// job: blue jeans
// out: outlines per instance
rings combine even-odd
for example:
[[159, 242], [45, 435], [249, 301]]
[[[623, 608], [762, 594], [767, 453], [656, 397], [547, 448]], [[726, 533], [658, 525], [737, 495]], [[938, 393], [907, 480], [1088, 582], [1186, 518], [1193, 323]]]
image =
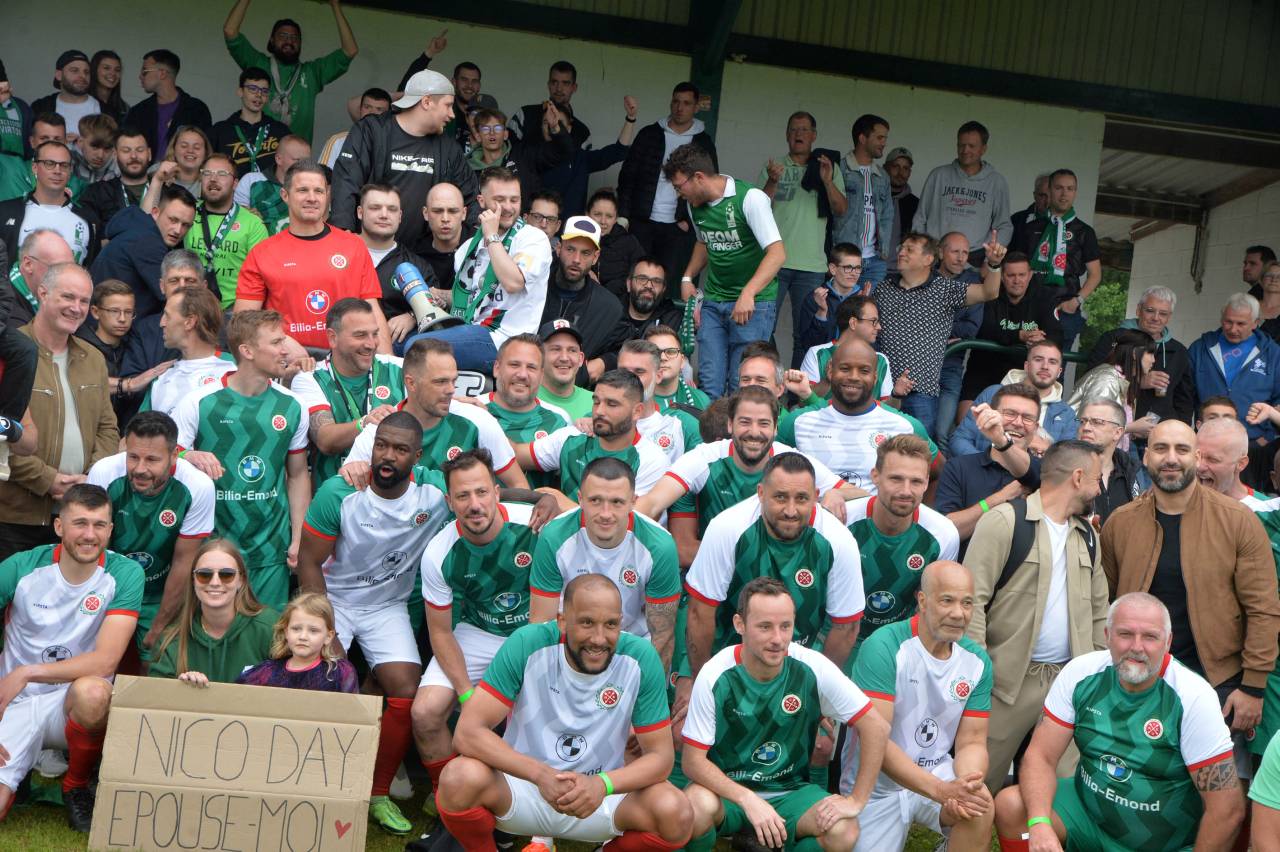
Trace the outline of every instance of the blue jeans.
[[1086, 324], [1082, 312], [1082, 308], [1078, 308], [1075, 313], [1060, 311], [1059, 316], [1062, 331], [1063, 345], [1065, 350], [1069, 351], [1073, 349], [1076, 339]]
[[870, 288], [865, 292], [869, 295], [873, 290], [875, 285], [885, 280], [888, 272], [886, 260], [874, 252], [862, 258], [863, 269], [858, 283], [860, 288]]
[[772, 300], [757, 300], [751, 319], [744, 325], [737, 324], [732, 317], [735, 301], [704, 301], [701, 310], [701, 324], [697, 333], [699, 385], [714, 400], [737, 388], [737, 370], [743, 348], [750, 342], [769, 339], [773, 329], [777, 310], [777, 302]]
[[955, 426], [955, 419], [963, 381], [966, 353], [944, 357], [939, 380], [940, 388], [936, 417], [936, 440], [940, 448], [945, 450], [947, 441]]
[[490, 375], [497, 356], [497, 352], [488, 329], [478, 325], [462, 324], [440, 330], [413, 335], [397, 346], [397, 355], [408, 351], [416, 341], [425, 338], [434, 338], [449, 343], [453, 350], [458, 369], [477, 371]]
[[777, 292], [775, 318], [775, 327], [777, 318], [780, 314], [783, 301], [790, 292], [793, 331], [800, 326], [800, 311], [807, 295], [822, 285], [828, 278], [826, 272], [813, 272], [783, 268], [777, 274]]
[[936, 439], [936, 425], [939, 402], [939, 396], [928, 396], [921, 393], [913, 392], [901, 401], [900, 411], [917, 419], [924, 427], [928, 434]]

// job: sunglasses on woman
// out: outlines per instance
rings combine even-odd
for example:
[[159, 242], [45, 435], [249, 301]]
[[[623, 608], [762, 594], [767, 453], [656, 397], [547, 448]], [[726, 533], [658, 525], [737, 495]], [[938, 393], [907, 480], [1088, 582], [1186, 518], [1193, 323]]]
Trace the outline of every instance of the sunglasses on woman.
[[216, 574], [222, 584], [228, 585], [237, 577], [238, 573], [237, 569], [231, 568], [221, 568], [216, 570], [209, 568], [198, 568], [193, 571], [193, 575], [197, 584], [202, 585], [208, 585]]

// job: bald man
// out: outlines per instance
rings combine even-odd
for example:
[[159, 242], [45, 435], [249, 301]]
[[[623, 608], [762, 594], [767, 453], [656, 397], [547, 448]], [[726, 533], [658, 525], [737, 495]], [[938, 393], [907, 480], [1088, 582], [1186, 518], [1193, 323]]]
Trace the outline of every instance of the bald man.
[[452, 285], [455, 277], [454, 254], [461, 244], [472, 236], [475, 229], [466, 225], [466, 206], [462, 193], [456, 185], [449, 183], [437, 183], [428, 191], [423, 209], [423, 215], [428, 227], [430, 239], [420, 241], [418, 252], [432, 268], [440, 287], [434, 292], [448, 303], [452, 300]]
[[869, 474], [875, 465], [877, 447], [886, 439], [898, 434], [913, 433], [928, 443], [931, 456], [930, 477], [935, 478], [944, 461], [923, 425], [912, 416], [878, 404], [877, 357], [875, 350], [863, 340], [855, 338], [840, 342], [827, 365], [826, 377], [830, 387], [830, 405], [783, 420], [779, 428], [778, 440], [788, 444], [824, 464], [847, 482], [872, 494], [878, 489]]
[[[916, 597], [917, 614], [876, 631], [860, 649], [853, 675], [880, 714], [891, 723], [890, 741], [873, 794], [858, 819], [862, 829], [854, 852], [903, 849], [912, 822], [949, 836], [949, 849], [958, 852], [987, 850], [994, 812], [992, 798], [983, 781], [988, 769], [987, 735], [993, 677], [991, 660], [983, 649], [965, 635], [975, 604], [974, 580], [968, 568], [955, 561], [935, 561], [924, 569]], [[847, 742], [842, 760], [841, 791], [848, 792], [856, 773], [857, 753]]]
[[1262, 511], [1266, 504], [1265, 495], [1260, 497], [1241, 481], [1241, 474], [1249, 464], [1248, 450], [1249, 444], [1246, 427], [1233, 417], [1204, 420], [1197, 434], [1198, 447], [1196, 473], [1200, 484], [1243, 503], [1255, 512]]
[[1101, 558], [1113, 595], [1147, 590], [1168, 608], [1172, 624], [1172, 655], [1193, 671], [1203, 675], [1215, 688], [1235, 741], [1237, 770], [1242, 778], [1252, 777], [1246, 746], [1247, 734], [1261, 721], [1264, 686], [1275, 665], [1280, 616], [1275, 562], [1266, 532], [1247, 505], [1200, 482], [1197, 477], [1198, 436], [1181, 421], [1166, 420], [1151, 431], [1143, 460], [1155, 487], [1113, 513], [1101, 533]]

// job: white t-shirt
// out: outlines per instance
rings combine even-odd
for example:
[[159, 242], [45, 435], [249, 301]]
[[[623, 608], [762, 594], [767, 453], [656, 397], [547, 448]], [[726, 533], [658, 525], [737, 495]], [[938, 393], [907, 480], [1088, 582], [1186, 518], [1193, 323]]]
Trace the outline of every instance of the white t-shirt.
[[64, 101], [60, 95], [55, 100], [55, 111], [64, 118], [66, 123], [66, 134], [70, 137], [79, 135], [79, 123], [82, 118], [99, 114], [101, 110], [99, 101], [95, 97], [89, 96], [81, 103], [72, 103]]
[[57, 372], [64, 408], [62, 450], [58, 466], [59, 472], [71, 474], [80, 474], [86, 471], [86, 452], [79, 425], [77, 401], [72, 389], [68, 374], [68, 352], [66, 350], [52, 356]]
[[[552, 256], [550, 244], [545, 232], [526, 224], [512, 238], [509, 254], [524, 276], [524, 288], [516, 293], [509, 293], [497, 282], [491, 293], [480, 302], [472, 321], [490, 330], [494, 346], [498, 347], [509, 337], [524, 333], [536, 333], [540, 323], [545, 301]], [[455, 272], [468, 293], [474, 293], [482, 281], [490, 262], [488, 247], [482, 238], [473, 255], [468, 255], [469, 242], [461, 245], [454, 255]]]
[[153, 381], [148, 389], [142, 410], [154, 410], [172, 416], [178, 405], [185, 396], [207, 385], [216, 384], [223, 376], [236, 370], [235, 362], [224, 354], [217, 354], [203, 358], [178, 360], [167, 370]]
[[1044, 520], [1053, 556], [1051, 579], [1040, 628], [1030, 659], [1037, 662], [1061, 663], [1071, 659], [1070, 639], [1069, 607], [1067, 598], [1066, 555], [1067, 540], [1070, 530], [1070, 523], [1058, 524], [1045, 516]]
[[368, 248], [372, 262], [375, 268], [380, 264], [385, 257], [395, 250], [396, 246], [394, 241], [389, 248], [383, 249]]
[[[499, 423], [489, 412], [477, 406], [454, 399], [450, 403], [450, 413], [471, 421], [477, 428], [479, 445], [491, 454], [494, 470], [500, 474], [510, 466], [516, 456]], [[348, 464], [354, 461], [370, 461], [377, 428], [377, 424], [369, 424], [359, 433], [342, 464]], [[435, 468], [444, 459], [424, 459], [420, 463]]]
[[47, 205], [28, 200], [25, 206], [24, 215], [18, 238], [19, 245], [36, 229], [50, 229], [62, 236], [72, 251], [75, 262], [82, 264], [86, 260], [90, 247], [90, 227], [86, 220], [74, 212], [70, 205]]
[[793, 445], [803, 453], [821, 461], [844, 480], [873, 494], [877, 492], [869, 474], [875, 465], [877, 449], [881, 443], [895, 435], [913, 433], [928, 441], [928, 436], [918, 424], [893, 408], [875, 404], [861, 414], [845, 415], [831, 406], [802, 413], [789, 422], [788, 434], [780, 433], [779, 438], [784, 441], [794, 436]]

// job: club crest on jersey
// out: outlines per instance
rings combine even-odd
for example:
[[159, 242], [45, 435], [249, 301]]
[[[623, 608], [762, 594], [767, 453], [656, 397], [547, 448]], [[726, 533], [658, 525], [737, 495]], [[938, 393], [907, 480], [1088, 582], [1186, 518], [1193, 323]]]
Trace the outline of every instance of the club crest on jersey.
[[235, 232], [241, 230], [241, 224], [239, 221], [235, 221], [232, 225], [230, 229], [231, 232]]
[[867, 604], [871, 610], [878, 613], [882, 613], [890, 611], [896, 603], [896, 596], [886, 590], [878, 590], [867, 596]]
[[323, 290], [318, 289], [310, 291], [306, 296], [305, 299], [306, 306], [309, 311], [317, 315], [326, 313], [329, 307], [329, 295]]
[[530, 566], [532, 562], [532, 558], [531, 554], [525, 551], [520, 551], [514, 555], [514, 564], [519, 568], [526, 568]]
[[447, 460], [454, 460], [457, 456], [461, 454], [462, 450], [460, 447], [455, 445], [450, 447], [446, 453]]
[[1153, 718], [1146, 721], [1143, 726], [1143, 733], [1148, 739], [1155, 740], [1159, 739], [1163, 736], [1164, 728], [1163, 724], [1160, 719]]
[[781, 708], [784, 713], [788, 715], [793, 715], [801, 709], [802, 705], [802, 701], [800, 697], [793, 693], [788, 693], [781, 699]]
[[379, 385], [374, 388], [373, 393], [374, 397], [380, 400], [385, 400], [389, 398], [391, 394], [391, 391], [389, 387], [385, 385]]
[[1109, 754], [1104, 754], [1099, 759], [1099, 767], [1109, 780], [1119, 782], [1127, 782], [1133, 773], [1122, 758]]
[[672, 444], [672, 440], [670, 436], [666, 435], [659, 435], [657, 443], [661, 449], [666, 450], [670, 448]]
[[563, 733], [556, 740], [556, 752], [561, 759], [568, 763], [576, 762], [587, 749], [587, 741], [582, 735], [574, 733]]
[[100, 611], [104, 605], [104, 601], [101, 595], [96, 592], [89, 592], [82, 600], [79, 606], [79, 611], [83, 614], [93, 615]]
[[596, 695], [596, 704], [599, 709], [611, 709], [617, 706], [620, 702], [622, 698], [622, 689], [613, 684], [607, 684], [598, 691]]
[[178, 519], [176, 514], [173, 510], [165, 508], [157, 516], [158, 523], [162, 526], [166, 528], [172, 527], [176, 524]]
[[534, 434], [534, 439], [536, 440], [544, 438], [548, 436], [548, 432], [544, 430], [537, 430]]
[[211, 384], [217, 382], [217, 377], [210, 375], [205, 375], [200, 378], [199, 383], [202, 386]]
[[265, 464], [261, 458], [255, 455], [249, 455], [242, 458], [239, 464], [239, 472], [242, 479], [247, 482], [255, 482], [260, 479], [265, 473]]
[[430, 513], [426, 511], [417, 512], [412, 520], [413, 526], [421, 526], [427, 522], [430, 518]]
[[780, 759], [782, 752], [781, 746], [775, 741], [768, 741], [757, 747], [752, 754], [752, 760], [757, 763], [768, 766], [774, 764]]
[[43, 649], [41, 656], [42, 662], [47, 663], [59, 662], [68, 659], [73, 656], [71, 651], [67, 647], [60, 645], [52, 645]]
[[335, 254], [330, 258], [330, 262], [334, 269], [343, 270], [348, 264], [347, 258], [341, 254]]
[[797, 585], [802, 588], [809, 588], [813, 586], [815, 579], [813, 572], [807, 568], [799, 568], [795, 574], [794, 578]]
[[910, 571], [919, 571], [924, 568], [926, 563], [923, 555], [914, 552], [913, 554], [909, 555], [906, 561], [906, 565]]
[[877, 448], [887, 440], [888, 440], [889, 436], [882, 432], [876, 432], [869, 436], [869, 442], [873, 448]]
[[973, 685], [971, 681], [963, 677], [956, 677], [950, 684], [949, 691], [954, 700], [963, 702], [967, 700], [971, 693]]
[[501, 611], [505, 612], [509, 612], [517, 608], [521, 602], [521, 597], [519, 593], [511, 592], [503, 592], [495, 596], [493, 600], [494, 606]]
[[639, 581], [638, 574], [633, 567], [627, 566], [622, 571], [620, 575], [620, 579], [623, 585], [629, 588], [635, 588]]
[[286, 419], [283, 415], [277, 414], [272, 417], [271, 424], [276, 431], [284, 431], [288, 424]]
[[937, 721], [931, 718], [925, 718], [916, 727], [914, 733], [914, 738], [917, 745], [923, 748], [931, 747], [937, 741], [939, 734], [939, 727]]

